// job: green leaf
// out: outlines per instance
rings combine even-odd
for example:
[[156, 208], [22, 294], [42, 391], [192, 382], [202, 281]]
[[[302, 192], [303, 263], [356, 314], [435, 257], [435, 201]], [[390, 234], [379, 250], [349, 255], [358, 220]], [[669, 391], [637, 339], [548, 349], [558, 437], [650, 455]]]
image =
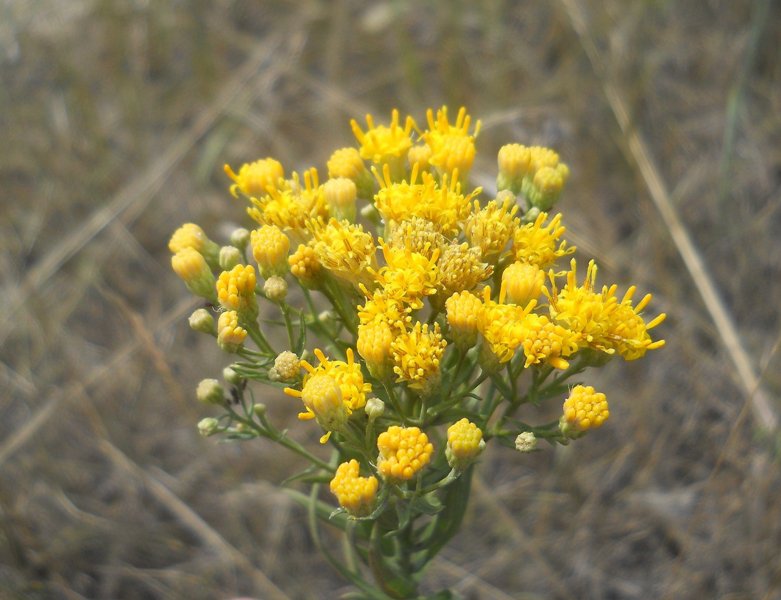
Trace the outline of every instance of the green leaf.
[[431, 492], [428, 494], [415, 498], [411, 502], [411, 511], [419, 514], [434, 515], [442, 511], [445, 507], [435, 492]]

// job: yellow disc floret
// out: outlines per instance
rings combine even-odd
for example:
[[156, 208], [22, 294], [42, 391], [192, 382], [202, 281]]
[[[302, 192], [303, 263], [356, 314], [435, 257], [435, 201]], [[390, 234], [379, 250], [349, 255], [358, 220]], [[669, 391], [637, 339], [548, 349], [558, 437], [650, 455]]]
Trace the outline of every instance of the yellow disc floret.
[[526, 358], [525, 367], [546, 362], [557, 369], [566, 369], [570, 364], [564, 359], [577, 351], [579, 336], [563, 327], [550, 321], [546, 316], [529, 313], [524, 319], [521, 324], [522, 347]]
[[475, 158], [475, 138], [479, 132], [480, 126], [480, 120], [476, 122], [473, 132], [469, 133], [472, 118], [467, 114], [465, 106], [460, 108], [454, 124], [450, 125], [447, 113], [447, 106], [437, 110], [436, 119], [431, 108], [427, 112], [428, 131], [424, 132], [423, 138], [431, 149], [431, 155], [428, 162], [435, 167], [442, 173], [449, 173], [457, 170], [464, 179], [467, 175]]
[[519, 219], [515, 216], [519, 209], [513, 194], [509, 192], [500, 192], [496, 200], [492, 200], [481, 210], [479, 203], [475, 201], [473, 211], [464, 224], [464, 232], [469, 243], [473, 246], [480, 247], [484, 260], [495, 263], [512, 238], [514, 232], [519, 228]]
[[216, 289], [219, 302], [225, 309], [237, 311], [243, 319], [254, 320], [257, 316], [258, 308], [255, 294], [256, 278], [254, 267], [250, 265], [237, 265], [231, 270], [222, 272], [217, 280]]
[[170, 251], [175, 254], [186, 248], [191, 248], [202, 254], [208, 263], [215, 264], [219, 253], [219, 246], [214, 242], [209, 239], [201, 227], [192, 223], [186, 223], [179, 227], [172, 235], [169, 241], [168, 246]]
[[397, 382], [407, 381], [410, 387], [428, 393], [435, 387], [439, 380], [440, 368], [440, 361], [448, 342], [443, 339], [440, 330], [439, 324], [435, 323], [432, 331], [428, 325], [417, 322], [413, 328], [395, 338], [391, 345], [394, 366], [393, 370], [398, 377]]
[[459, 244], [454, 242], [444, 247], [437, 265], [440, 272], [440, 286], [445, 298], [457, 291], [472, 290], [479, 283], [491, 277], [494, 267], [482, 261], [480, 249], [475, 247], [471, 247], [466, 242]]
[[348, 462], [340, 464], [330, 484], [330, 490], [337, 498], [339, 504], [350, 514], [357, 517], [366, 516], [370, 514], [375, 503], [379, 482], [375, 476], [360, 477], [360, 467], [357, 460], [353, 459]]
[[331, 218], [326, 225], [321, 222], [311, 222], [308, 227], [313, 235], [313, 247], [318, 263], [333, 275], [349, 282], [356, 286], [361, 283], [370, 284], [373, 280], [371, 272], [376, 271], [377, 266], [376, 257], [376, 244], [371, 234], [365, 231], [361, 225], [351, 223], [345, 220], [341, 221]]
[[279, 227], [272, 225], [263, 225], [258, 229], [251, 232], [251, 245], [253, 255], [258, 264], [261, 275], [266, 278], [276, 275], [284, 275], [288, 269], [288, 254], [290, 247], [290, 240]]
[[219, 317], [217, 327], [217, 337], [218, 345], [226, 352], [233, 353], [237, 351], [243, 344], [247, 336], [247, 331], [239, 325], [239, 314], [235, 311], [224, 311]]
[[332, 216], [340, 220], [354, 221], [356, 216], [356, 209], [357, 189], [356, 185], [351, 179], [343, 177], [329, 179], [323, 186], [324, 195]]
[[184, 282], [190, 292], [206, 299], [212, 302], [216, 300], [215, 289], [215, 278], [204, 257], [196, 250], [191, 247], [184, 247], [175, 254], [171, 260], [171, 264], [174, 271]]
[[315, 287], [321, 267], [314, 250], [310, 244], [299, 244], [298, 248], [288, 259], [291, 273], [306, 287]]
[[506, 292], [508, 301], [521, 306], [525, 306], [529, 301], [540, 297], [545, 280], [545, 273], [537, 265], [526, 263], [516, 262], [507, 266], [502, 274], [502, 283], [506, 285]]
[[560, 425], [564, 433], [570, 432], [579, 433], [599, 427], [606, 421], [610, 414], [605, 394], [596, 392], [592, 386], [577, 385], [571, 390], [570, 395], [565, 401], [563, 407], [563, 414]]
[[450, 337], [457, 346], [462, 349], [473, 347], [477, 340], [478, 328], [483, 308], [483, 304], [479, 298], [470, 292], [464, 291], [451, 295], [445, 302], [448, 323], [450, 327]]
[[395, 179], [400, 175], [404, 167], [404, 158], [412, 145], [411, 134], [415, 124], [411, 117], [407, 116], [403, 128], [399, 123], [399, 113], [398, 109], [393, 109], [391, 115], [391, 121], [389, 125], [375, 125], [372, 115], [366, 114], [367, 129], [365, 133], [354, 119], [350, 122], [354, 134], [360, 145], [360, 156], [364, 159], [369, 160], [376, 164], [388, 164]]
[[235, 183], [230, 187], [231, 194], [237, 197], [239, 191], [247, 196], [259, 196], [268, 193], [277, 186], [279, 180], [284, 178], [284, 170], [282, 164], [272, 158], [266, 158], [250, 163], [244, 163], [236, 174], [228, 164], [224, 165], [225, 172]]
[[315, 419], [326, 432], [320, 439], [321, 443], [325, 443], [329, 438], [332, 431], [341, 431], [349, 416], [342, 394], [341, 389], [334, 377], [324, 373], [317, 373], [305, 380], [302, 391], [285, 388], [285, 392], [290, 395], [301, 398], [307, 410], [297, 416], [302, 420]]
[[433, 452], [433, 447], [425, 433], [417, 427], [403, 427], [394, 425], [379, 435], [377, 442], [379, 453], [377, 467], [380, 474], [384, 479], [394, 481], [407, 481], [413, 478], [424, 467], [429, 463]]
[[477, 456], [481, 453], [485, 446], [482, 431], [473, 423], [466, 418], [462, 419], [450, 426], [447, 431], [447, 444], [445, 453], [449, 465], [455, 469], [462, 470], [467, 466], [472, 463]]
[[373, 320], [368, 323], [359, 325], [356, 346], [358, 353], [364, 360], [370, 373], [379, 379], [383, 379], [390, 373], [392, 364], [391, 357], [391, 345], [394, 334], [388, 322], [384, 320]]
[[549, 223], [545, 224], [548, 214], [543, 212], [538, 215], [534, 223], [529, 223], [516, 230], [513, 241], [513, 247], [516, 261], [534, 264], [541, 268], [552, 265], [558, 258], [575, 252], [575, 247], [567, 247], [566, 241], [558, 242], [566, 230], [561, 224], [561, 214], [557, 214]]

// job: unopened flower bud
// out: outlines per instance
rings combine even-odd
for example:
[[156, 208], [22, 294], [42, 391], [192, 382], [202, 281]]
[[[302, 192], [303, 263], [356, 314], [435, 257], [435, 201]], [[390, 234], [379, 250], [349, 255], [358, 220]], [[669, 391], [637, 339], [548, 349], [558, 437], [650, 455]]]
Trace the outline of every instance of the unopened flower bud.
[[220, 384], [216, 379], [204, 379], [197, 385], [196, 396], [199, 401], [206, 404], [213, 404], [218, 405], [223, 403], [225, 396], [223, 387]]
[[171, 252], [175, 255], [186, 248], [190, 248], [200, 253], [212, 268], [216, 268], [219, 250], [219, 246], [214, 242], [209, 239], [201, 227], [192, 223], [186, 223], [177, 229], [171, 237], [168, 245]]
[[245, 379], [235, 371], [231, 366], [226, 366], [223, 370], [222, 374], [225, 381], [233, 385], [240, 385]]
[[463, 470], [473, 462], [486, 446], [482, 432], [476, 425], [465, 418], [463, 418], [449, 427], [447, 431], [447, 443], [445, 454], [449, 465], [454, 469]]
[[370, 421], [374, 420], [383, 415], [385, 409], [385, 405], [383, 401], [375, 397], [371, 397], [367, 399], [364, 409]]
[[545, 281], [545, 272], [536, 265], [526, 263], [516, 262], [507, 267], [502, 275], [502, 282], [505, 286], [507, 299], [512, 303], [521, 306], [526, 306], [530, 300], [539, 298]]
[[250, 232], [245, 228], [236, 228], [232, 233], [230, 237], [230, 242], [233, 246], [242, 251], [247, 247], [250, 241]]
[[264, 284], [263, 290], [266, 297], [273, 302], [280, 303], [286, 298], [288, 289], [287, 282], [282, 277], [274, 276], [266, 280]]
[[266, 405], [262, 403], [257, 403], [253, 405], [252, 409], [255, 415], [259, 416], [263, 416], [266, 413], [267, 409]]
[[239, 314], [235, 311], [226, 311], [220, 314], [217, 327], [217, 337], [218, 345], [225, 351], [231, 353], [235, 353], [243, 344], [248, 334], [246, 330], [239, 325]]
[[537, 446], [537, 439], [533, 432], [528, 431], [520, 433], [516, 438], [515, 443], [516, 448], [519, 452], [526, 453], [531, 452], [535, 450]]
[[203, 308], [198, 308], [190, 316], [188, 321], [191, 328], [192, 329], [199, 332], [214, 335], [215, 333], [215, 324], [214, 319], [207, 309]]
[[242, 253], [235, 246], [230, 245], [221, 247], [219, 254], [219, 265], [222, 270], [229, 271], [235, 266], [241, 263], [243, 259]]
[[301, 362], [297, 355], [290, 351], [282, 351], [275, 359], [274, 366], [273, 368], [276, 372], [280, 380], [287, 381], [295, 380], [299, 374], [301, 369]]
[[184, 282], [190, 292], [196, 295], [204, 298], [212, 302], [216, 301], [215, 289], [215, 279], [210, 267], [203, 256], [196, 250], [190, 247], [185, 247], [175, 254], [171, 260], [172, 267], [175, 272]]
[[347, 220], [354, 223], [356, 213], [356, 207], [357, 191], [356, 184], [350, 179], [342, 177], [328, 180], [323, 186], [324, 195], [332, 216], [339, 220]]
[[219, 427], [219, 423], [217, 419], [209, 417], [211, 418], [205, 418], [199, 421], [198, 426], [199, 433], [204, 437], [208, 437], [216, 433]]

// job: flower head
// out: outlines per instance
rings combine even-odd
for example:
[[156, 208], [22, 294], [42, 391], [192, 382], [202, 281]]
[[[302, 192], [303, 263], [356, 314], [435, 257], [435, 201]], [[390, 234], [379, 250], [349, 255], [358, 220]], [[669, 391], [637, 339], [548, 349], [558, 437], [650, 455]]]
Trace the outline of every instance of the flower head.
[[448, 323], [450, 328], [450, 336], [456, 346], [462, 349], [470, 348], [476, 344], [479, 324], [483, 308], [483, 304], [479, 298], [470, 292], [464, 291], [451, 295], [445, 302]]
[[432, 152], [428, 162], [444, 173], [458, 171], [464, 179], [471, 168], [475, 155], [475, 139], [479, 132], [480, 126], [480, 120], [476, 122], [473, 132], [469, 133], [471, 118], [466, 112], [465, 106], [460, 108], [454, 124], [450, 125], [447, 113], [447, 107], [444, 106], [436, 112], [436, 119], [432, 109], [428, 109], [427, 114], [428, 130], [423, 133], [423, 138]]
[[433, 451], [433, 447], [425, 433], [417, 427], [403, 427], [394, 425], [378, 436], [377, 443], [379, 451], [377, 466], [379, 473], [384, 479], [394, 481], [407, 481], [411, 479], [424, 467], [429, 463]]
[[266, 278], [276, 275], [284, 275], [288, 269], [288, 254], [290, 247], [290, 240], [277, 225], [264, 225], [257, 229], [252, 231], [250, 237], [253, 256], [258, 264], [261, 275]]
[[186, 248], [191, 248], [202, 254], [208, 263], [215, 264], [219, 253], [219, 246], [214, 242], [209, 239], [201, 227], [192, 223], [186, 223], [179, 227], [172, 235], [169, 241], [168, 246], [170, 251], [175, 254]]
[[346, 220], [351, 222], [355, 220], [356, 212], [357, 186], [351, 179], [343, 177], [329, 179], [323, 186], [325, 200], [329, 207], [332, 215], [339, 220]]
[[257, 316], [258, 311], [257, 302], [255, 294], [256, 278], [254, 267], [250, 265], [238, 265], [229, 271], [222, 271], [216, 283], [217, 296], [220, 303], [225, 309], [237, 311], [241, 317], [253, 321]]
[[222, 312], [219, 317], [217, 327], [217, 339], [219, 347], [228, 353], [235, 353], [243, 344], [247, 336], [247, 331], [239, 325], [239, 315], [235, 310]]
[[434, 223], [421, 217], [413, 217], [403, 221], [393, 228], [389, 241], [390, 246], [396, 248], [408, 248], [413, 252], [423, 255], [431, 259], [436, 251], [441, 251], [446, 242], [446, 238]]
[[215, 291], [215, 278], [204, 257], [196, 250], [191, 247], [184, 247], [175, 254], [171, 260], [171, 264], [174, 271], [184, 282], [190, 292], [211, 301], [216, 300]]
[[557, 214], [548, 224], [544, 224], [547, 218], [547, 213], [541, 212], [534, 222], [522, 226], [516, 230], [513, 240], [513, 247], [516, 261], [534, 264], [541, 268], [549, 266], [559, 258], [575, 251], [575, 247], [567, 247], [566, 241], [558, 241], [567, 229], [561, 225], [561, 214]]
[[280, 179], [284, 179], [284, 170], [282, 164], [272, 158], [266, 158], [250, 163], [246, 163], [241, 166], [237, 175], [230, 166], [225, 163], [224, 168], [227, 175], [235, 182], [230, 188], [230, 192], [234, 197], [238, 197], [238, 192], [251, 197], [266, 194], [276, 187]]
[[438, 262], [438, 266], [440, 273], [440, 285], [446, 298], [456, 291], [470, 290], [491, 276], [494, 267], [482, 261], [481, 253], [479, 248], [471, 247], [466, 242], [459, 244], [454, 242], [444, 247]]
[[383, 290], [378, 290], [371, 293], [363, 285], [361, 288], [368, 299], [363, 306], [358, 307], [359, 322], [362, 326], [378, 322], [383, 322], [388, 324], [394, 334], [404, 331], [411, 320], [411, 308], [403, 303], [401, 299], [388, 294]]
[[367, 170], [359, 151], [356, 148], [348, 147], [336, 150], [331, 156], [327, 163], [329, 177], [333, 179], [338, 178], [345, 178], [349, 179], [355, 183], [359, 198], [369, 198], [373, 195], [374, 179], [370, 172]]
[[391, 344], [391, 350], [393, 357], [393, 370], [398, 377], [397, 382], [407, 381], [411, 388], [429, 392], [438, 383], [440, 370], [440, 362], [447, 343], [442, 337], [438, 323], [434, 323], [434, 328], [430, 330], [428, 325], [417, 322], [413, 328], [395, 338]]
[[302, 420], [315, 419], [326, 432], [320, 439], [320, 443], [324, 443], [329, 439], [331, 432], [342, 430], [349, 416], [348, 410], [344, 402], [340, 386], [331, 375], [323, 373], [317, 373], [305, 379], [302, 391], [285, 388], [285, 392], [290, 395], [301, 398], [306, 408], [306, 412], [299, 413], [298, 417]]
[[516, 262], [507, 266], [502, 274], [502, 281], [506, 286], [507, 299], [512, 303], [522, 306], [525, 306], [531, 299], [538, 299], [541, 294], [545, 279], [545, 275], [544, 271], [534, 264]]
[[399, 122], [399, 113], [398, 109], [393, 109], [391, 115], [391, 121], [389, 125], [375, 125], [372, 115], [366, 114], [367, 129], [365, 133], [354, 119], [350, 122], [354, 134], [360, 145], [360, 156], [364, 159], [369, 160], [376, 164], [387, 164], [396, 172], [396, 166], [403, 167], [403, 160], [412, 145], [411, 134], [415, 124], [413, 119], [409, 115], [406, 119], [403, 128]]
[[291, 273], [306, 287], [315, 287], [321, 267], [314, 249], [311, 244], [300, 244], [295, 252], [289, 256], [288, 261]]
[[570, 364], [564, 359], [577, 351], [578, 347], [579, 336], [563, 327], [550, 321], [546, 316], [531, 313], [526, 315], [521, 324], [522, 347], [526, 358], [525, 367], [546, 362], [556, 368], [565, 370]]
[[320, 184], [316, 168], [312, 168], [304, 173], [304, 184], [302, 188], [298, 174], [294, 172], [292, 181], [288, 182], [283, 186], [270, 188], [264, 196], [250, 198], [253, 206], [247, 209], [248, 215], [262, 225], [269, 224], [278, 226], [282, 230], [290, 230], [298, 235], [303, 235], [307, 222], [313, 219], [328, 217], [328, 207], [323, 189]]
[[384, 320], [373, 320], [365, 324], [359, 325], [356, 346], [358, 353], [364, 360], [370, 373], [378, 379], [383, 379], [390, 373], [392, 365], [391, 350], [391, 345], [394, 335], [393, 331], [389, 323]]
[[605, 394], [596, 392], [592, 386], [576, 385], [571, 391], [563, 406], [563, 414], [560, 425], [562, 432], [579, 434], [588, 430], [600, 427], [610, 415]]
[[474, 208], [471, 214], [465, 221], [464, 230], [467, 239], [472, 246], [480, 247], [484, 260], [490, 262], [496, 262], [501, 253], [505, 250], [514, 233], [519, 228], [519, 219], [515, 216], [519, 209], [514, 195], [508, 192], [500, 192], [496, 200], [492, 200], [481, 210], [478, 200], [474, 202]]
[[506, 285], [501, 285], [498, 301], [491, 300], [491, 287], [483, 288], [484, 300], [478, 323], [478, 327], [487, 345], [490, 355], [484, 358], [490, 358], [499, 363], [505, 363], [512, 359], [516, 351], [523, 343], [524, 337], [522, 326], [523, 319], [529, 314], [536, 304], [533, 299], [525, 308], [512, 304], [505, 304]]
[[290, 381], [295, 379], [299, 374], [301, 367], [301, 362], [298, 356], [294, 353], [290, 351], [282, 351], [275, 359], [274, 364], [274, 368], [280, 379], [284, 381]]
[[458, 470], [462, 470], [472, 463], [485, 447], [485, 443], [482, 431], [473, 423], [466, 418], [463, 418], [450, 426], [447, 431], [447, 444], [445, 453], [449, 465], [453, 468]]
[[438, 250], [434, 251], [431, 258], [413, 251], [408, 248], [395, 248], [381, 242], [386, 265], [375, 274], [375, 280], [381, 287], [386, 295], [407, 304], [414, 310], [423, 307], [422, 299], [427, 296], [435, 294], [440, 280], [440, 273], [436, 261], [439, 254]]
[[362, 226], [345, 221], [338, 221], [332, 218], [325, 225], [321, 222], [310, 222], [309, 228], [313, 235], [313, 248], [319, 264], [337, 277], [345, 280], [357, 286], [360, 283], [371, 283], [372, 279], [370, 272], [377, 267], [376, 256], [376, 244], [371, 234], [364, 231]]
[[357, 460], [353, 459], [339, 465], [333, 478], [330, 483], [330, 490], [336, 496], [339, 503], [349, 514], [358, 517], [370, 515], [375, 503], [379, 483], [376, 477], [372, 476], [366, 477], [360, 477], [360, 467]]
[[363, 376], [361, 372], [360, 363], [355, 363], [353, 350], [349, 347], [346, 352], [347, 362], [337, 360], [333, 361], [327, 358], [320, 349], [315, 349], [314, 352], [320, 363], [316, 368], [306, 361], [301, 361], [302, 367], [308, 372], [304, 379], [304, 385], [311, 378], [325, 373], [334, 380], [340, 389], [342, 399], [348, 416], [355, 410], [362, 408], [366, 402], [366, 393], [371, 392], [371, 384], [364, 382]]

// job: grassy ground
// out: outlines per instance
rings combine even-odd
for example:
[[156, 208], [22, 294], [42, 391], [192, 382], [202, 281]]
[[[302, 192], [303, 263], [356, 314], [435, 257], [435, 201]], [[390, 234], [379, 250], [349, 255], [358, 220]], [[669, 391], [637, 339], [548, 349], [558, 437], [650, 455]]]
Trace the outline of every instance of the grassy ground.
[[[772, 1], [561, 0], [553, 2], [268, 1], [6, 0], [0, 4], [0, 272], [4, 309], [0, 316], [0, 598], [332, 598], [347, 588], [312, 550], [300, 511], [273, 487], [297, 465], [266, 444], [222, 445], [198, 437], [194, 424], [208, 412], [193, 400], [194, 385], [226, 357], [189, 331], [185, 319], [194, 305], [169, 269], [166, 241], [178, 223], [193, 219], [218, 237], [245, 220], [240, 206], [228, 196], [221, 165], [273, 155], [290, 168], [323, 166], [331, 148], [352, 143], [348, 119], [395, 106], [420, 116], [426, 106], [465, 104], [484, 121], [475, 180], [490, 187], [497, 147], [510, 141], [547, 144], [559, 150], [574, 172], [560, 208], [582, 256], [598, 259], [602, 281], [633, 282], [656, 295], [652, 308], [670, 314], [660, 331], [669, 345], [638, 364], [612, 363], [593, 380], [612, 400], [610, 425], [572, 447], [525, 455], [494, 448], [482, 460], [466, 527], [430, 569], [429, 586], [451, 585], [469, 598], [781, 598], [781, 492], [776, 415], [781, 413], [781, 320], [781, 7]], [[301, 439], [313, 438], [311, 428], [298, 428], [291, 403], [269, 391], [269, 409]]]

